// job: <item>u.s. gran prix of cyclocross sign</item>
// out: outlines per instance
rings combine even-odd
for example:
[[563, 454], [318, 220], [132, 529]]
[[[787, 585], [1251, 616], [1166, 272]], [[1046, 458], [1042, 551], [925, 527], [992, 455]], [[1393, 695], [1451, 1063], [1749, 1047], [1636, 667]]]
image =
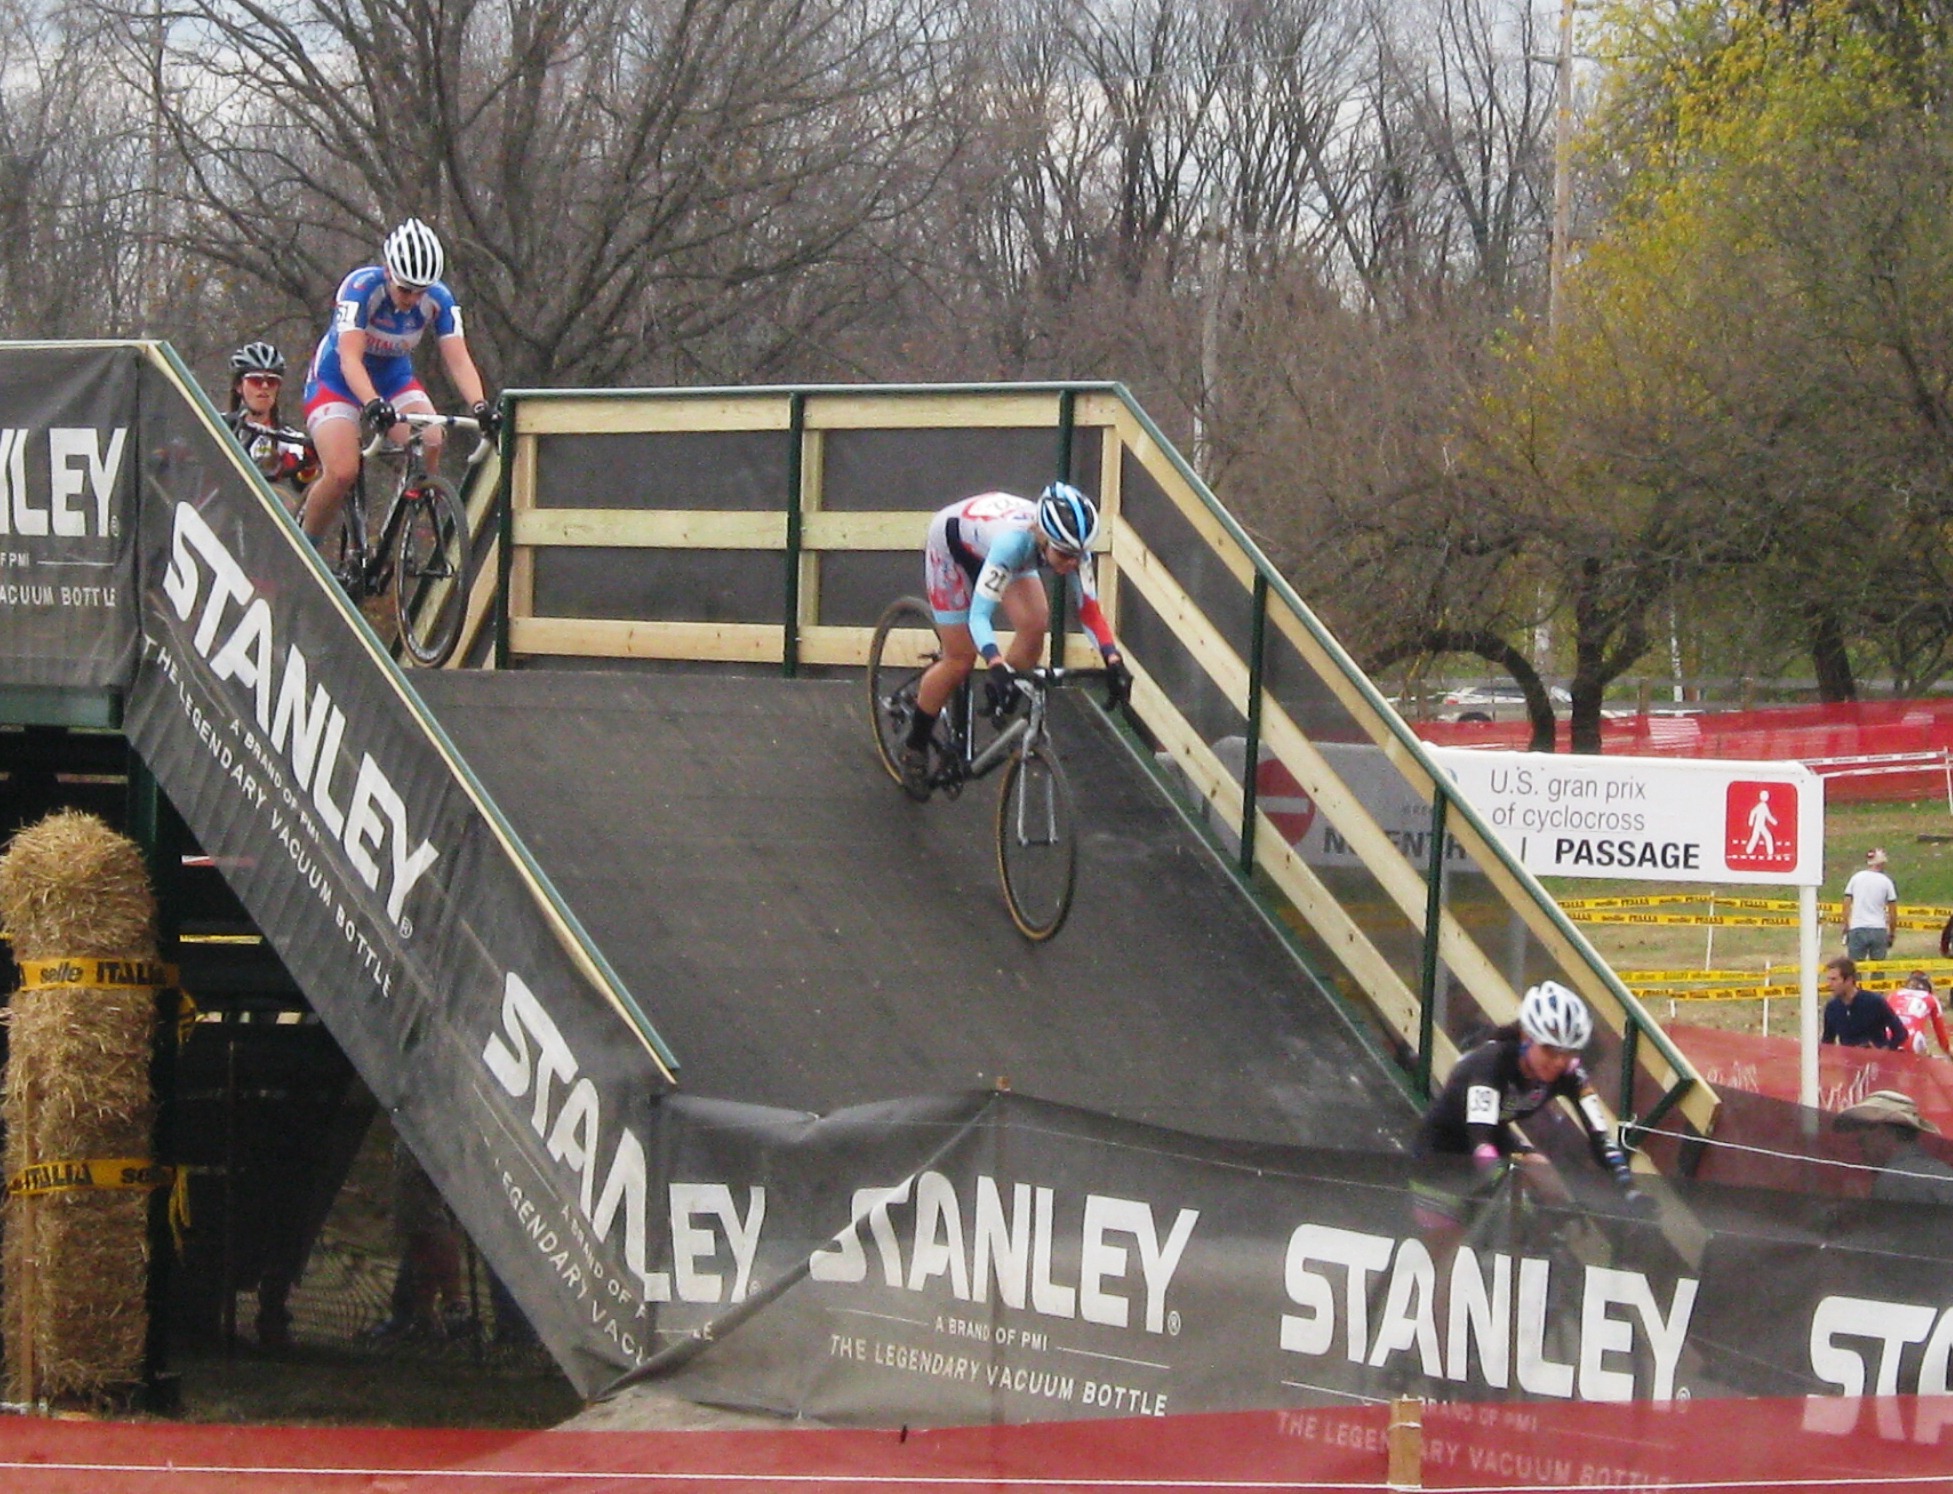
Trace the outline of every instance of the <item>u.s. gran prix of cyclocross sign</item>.
[[1823, 784], [1817, 775], [1799, 763], [1553, 755], [1444, 748], [1430, 753], [1515, 856], [1535, 875], [1697, 882], [1817, 886], [1823, 878]]

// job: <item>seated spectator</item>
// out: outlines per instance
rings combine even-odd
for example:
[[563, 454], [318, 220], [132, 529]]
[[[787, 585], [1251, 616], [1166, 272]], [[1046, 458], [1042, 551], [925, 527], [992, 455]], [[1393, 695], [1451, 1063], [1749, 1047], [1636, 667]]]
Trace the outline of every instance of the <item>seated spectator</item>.
[[1886, 997], [1887, 1003], [1907, 1029], [1910, 1039], [1908, 1046], [1911, 1051], [1924, 1055], [1932, 1053], [1926, 1039], [1929, 1025], [1942, 1053], [1953, 1056], [1953, 1043], [1949, 1043], [1949, 1038], [1940, 1000], [1935, 993], [1929, 976], [1922, 971], [1913, 971], [1903, 985]]
[[1822, 1042], [1852, 1047], [1872, 1047], [1896, 1050], [1909, 1046], [1910, 1034], [1881, 995], [1859, 989], [1856, 962], [1847, 955], [1827, 961], [1826, 976], [1832, 995], [1824, 1010]]
[[1898, 1091], [1884, 1090], [1875, 1092], [1839, 1114], [1834, 1123], [1836, 1131], [1856, 1134], [1868, 1165], [1880, 1169], [1871, 1187], [1871, 1197], [1878, 1201], [1953, 1205], [1953, 1166], [1924, 1150], [1918, 1143], [1922, 1133], [1938, 1134], [1938, 1126], [1921, 1116], [1913, 1099]]

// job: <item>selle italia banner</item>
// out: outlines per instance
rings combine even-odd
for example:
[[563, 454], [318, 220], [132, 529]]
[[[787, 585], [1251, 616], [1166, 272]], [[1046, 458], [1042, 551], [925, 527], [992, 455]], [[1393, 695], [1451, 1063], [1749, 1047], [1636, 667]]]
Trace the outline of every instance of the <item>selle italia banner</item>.
[[[593, 1395], [634, 1378], [661, 1378], [694, 1399], [846, 1423], [1027, 1421], [1335, 1404], [1399, 1394], [1551, 1400], [1947, 1391], [1953, 1324], [1944, 1211], [1861, 1199], [1869, 1178], [1845, 1173], [1830, 1198], [1711, 1184], [1660, 1184], [1669, 1226], [1628, 1218], [1583, 1161], [1565, 1164], [1577, 1201], [1552, 1210], [1505, 1184], [1473, 1198], [1473, 1230], [1447, 1255], [1419, 1232], [1404, 1157], [1204, 1142], [1002, 1093], [917, 1097], [817, 1117], [674, 1094], [645, 1024], [560, 917], [406, 683], [314, 566], [272, 498], [157, 357], [129, 353], [124, 408], [97, 410], [94, 430], [128, 429], [117, 466], [105, 436], [95, 449], [110, 494], [124, 494], [141, 640], [124, 718], [133, 742], [578, 1389]], [[42, 382], [35, 357], [15, 350], [8, 377]], [[1470, 1193], [1474, 1177], [1434, 1171], [1421, 1181]], [[27, 624], [13, 656], [39, 656]], [[69, 469], [93, 483], [85, 447]]]

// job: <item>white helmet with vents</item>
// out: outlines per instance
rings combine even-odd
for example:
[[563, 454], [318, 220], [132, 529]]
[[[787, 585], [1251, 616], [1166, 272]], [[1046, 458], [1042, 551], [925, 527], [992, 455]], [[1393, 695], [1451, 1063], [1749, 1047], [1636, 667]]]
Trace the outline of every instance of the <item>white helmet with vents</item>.
[[383, 264], [395, 283], [408, 290], [423, 290], [442, 278], [444, 267], [444, 252], [435, 232], [418, 218], [409, 218], [386, 237], [382, 247]]
[[1529, 989], [1520, 1003], [1519, 1024], [1526, 1036], [1540, 1045], [1577, 1052], [1584, 1049], [1592, 1035], [1592, 1020], [1588, 1008], [1579, 996], [1557, 981], [1547, 980]]

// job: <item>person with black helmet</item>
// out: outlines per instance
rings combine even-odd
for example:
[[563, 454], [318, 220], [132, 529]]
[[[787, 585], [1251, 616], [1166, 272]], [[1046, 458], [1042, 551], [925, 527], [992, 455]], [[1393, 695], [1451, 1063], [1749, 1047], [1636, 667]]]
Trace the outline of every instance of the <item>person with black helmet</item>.
[[[1108, 708], [1123, 703], [1131, 682], [1111, 628], [1098, 603], [1090, 550], [1099, 530], [1099, 512], [1093, 500], [1074, 485], [1060, 481], [1049, 484], [1035, 502], [1004, 492], [990, 492], [953, 503], [932, 517], [925, 549], [925, 582], [943, 653], [922, 675], [902, 757], [903, 787], [914, 799], [928, 798], [930, 739], [939, 713], [982, 658], [986, 671], [986, 704], [993, 713], [1009, 708], [1016, 696], [1013, 675], [1037, 664], [1049, 629], [1049, 604], [1038, 574], [1041, 565], [1065, 580], [1077, 606], [1079, 620], [1097, 644], [1109, 674]], [[996, 615], [1001, 611], [1014, 634], [1007, 654], [997, 640]]]
[[[363, 430], [385, 430], [394, 442], [404, 442], [411, 432], [398, 418], [403, 411], [434, 411], [433, 402], [416, 377], [411, 355], [431, 327], [450, 381], [490, 437], [498, 419], [467, 346], [460, 308], [442, 278], [446, 256], [437, 234], [418, 218], [409, 218], [384, 238], [380, 261], [348, 273], [337, 291], [333, 321], [314, 352], [305, 386], [306, 420], [322, 464], [321, 474], [308, 490], [302, 512], [305, 531], [317, 544], [333, 532], [345, 497], [359, 471]], [[430, 469], [438, 464], [440, 431], [431, 428], [423, 441]]]
[[252, 340], [233, 351], [229, 359], [232, 374], [228, 406], [223, 419], [266, 479], [288, 491], [292, 507], [305, 488], [318, 474], [317, 458], [305, 433], [287, 427], [279, 403], [286, 369], [286, 357], [270, 342]]

